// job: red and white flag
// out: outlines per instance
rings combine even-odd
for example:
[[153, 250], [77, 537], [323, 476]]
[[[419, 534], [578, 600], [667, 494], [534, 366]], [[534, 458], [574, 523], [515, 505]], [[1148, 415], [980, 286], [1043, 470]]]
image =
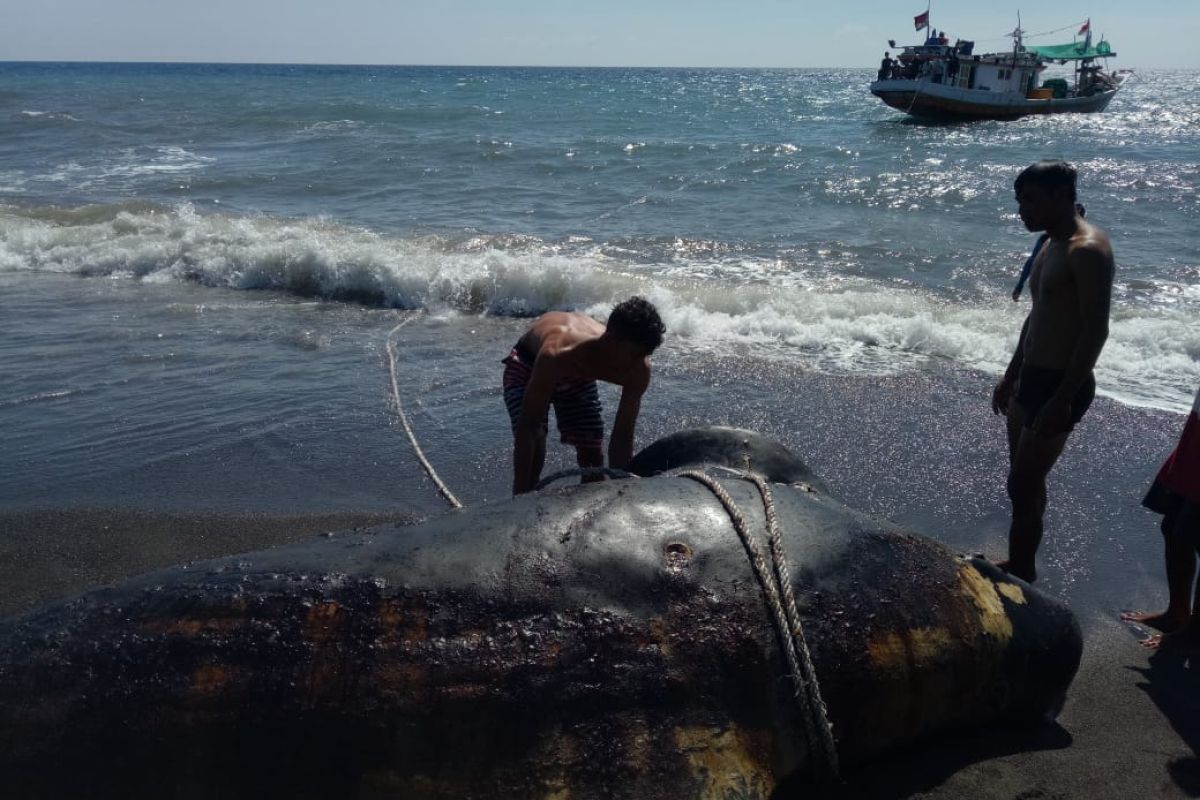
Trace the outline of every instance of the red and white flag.
[[920, 30], [928, 27], [929, 21], [929, 12], [927, 11], [914, 17], [915, 30]]
[[1087, 33], [1090, 29], [1090, 19], [1088, 19], [1080, 28], [1077, 35], [1081, 35]]

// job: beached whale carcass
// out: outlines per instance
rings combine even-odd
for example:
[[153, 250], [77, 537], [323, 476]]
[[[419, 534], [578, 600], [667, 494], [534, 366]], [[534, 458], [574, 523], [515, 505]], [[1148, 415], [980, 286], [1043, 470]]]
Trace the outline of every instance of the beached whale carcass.
[[[159, 572], [0, 624], [0, 782], [6, 797], [212, 797], [593, 798], [767, 797], [780, 785], [815, 769], [821, 754], [806, 745], [792, 680], [759, 584], [726, 510], [707, 486], [687, 477], [665, 476], [566, 487], [444, 515], [418, 526], [378, 528]], [[814, 487], [801, 463], [769, 462], [764, 441], [747, 431], [711, 430], [681, 434], [634, 462], [643, 472], [686, 465], [689, 436], [703, 457], [791, 482], [771, 486], [803, 627], [843, 769], [892, 745], [942, 729], [1044, 715], [1057, 709], [1078, 665], [1081, 643], [1077, 623], [1064, 606], [978, 560], [963, 560], [933, 541], [848, 509]], [[721, 469], [710, 470], [761, 536], [765, 507], [754, 485]]]

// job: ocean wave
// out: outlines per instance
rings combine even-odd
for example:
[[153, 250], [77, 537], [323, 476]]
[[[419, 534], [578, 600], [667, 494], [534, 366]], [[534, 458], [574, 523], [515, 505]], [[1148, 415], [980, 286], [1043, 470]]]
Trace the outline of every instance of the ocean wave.
[[21, 110], [21, 115], [27, 118], [41, 122], [81, 122], [82, 120], [68, 113], [64, 112], [29, 110]]
[[97, 189], [129, 189], [148, 177], [169, 178], [183, 177], [202, 171], [217, 160], [213, 157], [202, 155], [176, 145], [143, 145], [97, 152], [57, 163], [45, 171], [33, 171], [9, 174], [20, 180], [21, 184], [68, 185], [75, 192]]
[[62, 390], [40, 393], [26, 396], [7, 399], [0, 398], [0, 408], [7, 408], [45, 402], [49, 402], [69, 397], [77, 393], [75, 390], [64, 389]]
[[[603, 317], [614, 302], [634, 294], [645, 294], [660, 307], [671, 334], [671, 346], [680, 350], [796, 359], [809, 368], [837, 373], [892, 374], [944, 361], [998, 375], [1008, 363], [1026, 306], [1011, 303], [1004, 295], [974, 300], [941, 296], [915, 286], [899, 286], [821, 266], [758, 258], [707, 242], [674, 240], [669, 260], [646, 259], [633, 240], [615, 246], [583, 237], [549, 243], [528, 235], [415, 236], [396, 238], [326, 220], [204, 214], [187, 205], [173, 208], [133, 203], [68, 209], [0, 208], [0, 270], [125, 277], [150, 282], [189, 282], [228, 289], [281, 291], [300, 296], [399, 308], [524, 317], [555, 309], [579, 309]], [[1200, 296], [1194, 286], [1164, 285], [1138, 292], [1118, 292], [1109, 342], [1096, 370], [1103, 391], [1125, 403], [1185, 411], [1200, 380], [1200, 330], [1193, 324]]]

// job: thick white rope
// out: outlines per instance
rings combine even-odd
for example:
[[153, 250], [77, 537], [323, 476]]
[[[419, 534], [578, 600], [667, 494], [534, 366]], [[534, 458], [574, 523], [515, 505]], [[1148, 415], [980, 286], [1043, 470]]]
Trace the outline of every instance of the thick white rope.
[[401, 402], [396, 372], [396, 356], [393, 337], [398, 331], [414, 319], [419, 312], [413, 312], [408, 315], [387, 334], [386, 347], [393, 405], [419, 461], [439, 491], [452, 507], [459, 509], [464, 506], [440, 478], [432, 465], [427, 459], [416, 438]]
[[744, 472], [738, 476], [755, 484], [763, 501], [774, 570], [767, 569], [765, 557], [757, 539], [753, 536], [740, 508], [720, 483], [713, 477], [703, 472], [693, 470], [677, 473], [707, 486], [726, 510], [748, 554], [772, 615], [780, 642], [793, 681], [794, 695], [800, 708], [807, 749], [820, 778], [837, 779], [839, 772], [838, 756], [826, 705], [822, 698], [810, 652], [804, 637], [801, 619], [796, 605], [780, 529], [770, 488], [760, 476]]

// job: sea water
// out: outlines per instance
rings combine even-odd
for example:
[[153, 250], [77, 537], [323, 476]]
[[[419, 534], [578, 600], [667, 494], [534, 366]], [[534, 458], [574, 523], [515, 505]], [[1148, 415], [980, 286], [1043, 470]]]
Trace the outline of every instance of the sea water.
[[[1096, 370], [1101, 398], [1065, 459], [1071, 498], [1107, 497], [1075, 523], [1078, 531], [1123, 511], [1171, 443], [1200, 378], [1200, 72], [1137, 72], [1104, 113], [937, 125], [914, 123], [869, 96], [872, 70], [588, 69], [7, 63], [0, 73], [0, 507], [96, 506], [272, 511], [397, 508], [431, 514], [441, 507], [396, 423], [384, 342], [412, 311], [420, 315], [396, 333], [399, 400], [441, 476], [471, 504], [507, 496], [511, 438], [499, 393], [500, 359], [533, 315], [555, 308], [605, 315], [613, 303], [636, 293], [655, 301], [669, 328], [639, 429], [640, 443], [684, 426], [719, 422], [764, 430], [805, 456], [846, 498], [875, 513], [915, 520], [953, 538], [967, 521], [1004, 534], [1003, 433], [987, 408], [989, 388], [1011, 355], [1029, 300], [1008, 297], [1033, 238], [1016, 217], [1011, 180], [1029, 162], [1049, 156], [1075, 163], [1088, 218], [1111, 233], [1118, 265], [1110, 337]], [[571, 466], [571, 453], [557, 448], [549, 467]], [[1101, 470], [1116, 457], [1128, 475]], [[605, 392], [610, 419], [617, 395]]]

